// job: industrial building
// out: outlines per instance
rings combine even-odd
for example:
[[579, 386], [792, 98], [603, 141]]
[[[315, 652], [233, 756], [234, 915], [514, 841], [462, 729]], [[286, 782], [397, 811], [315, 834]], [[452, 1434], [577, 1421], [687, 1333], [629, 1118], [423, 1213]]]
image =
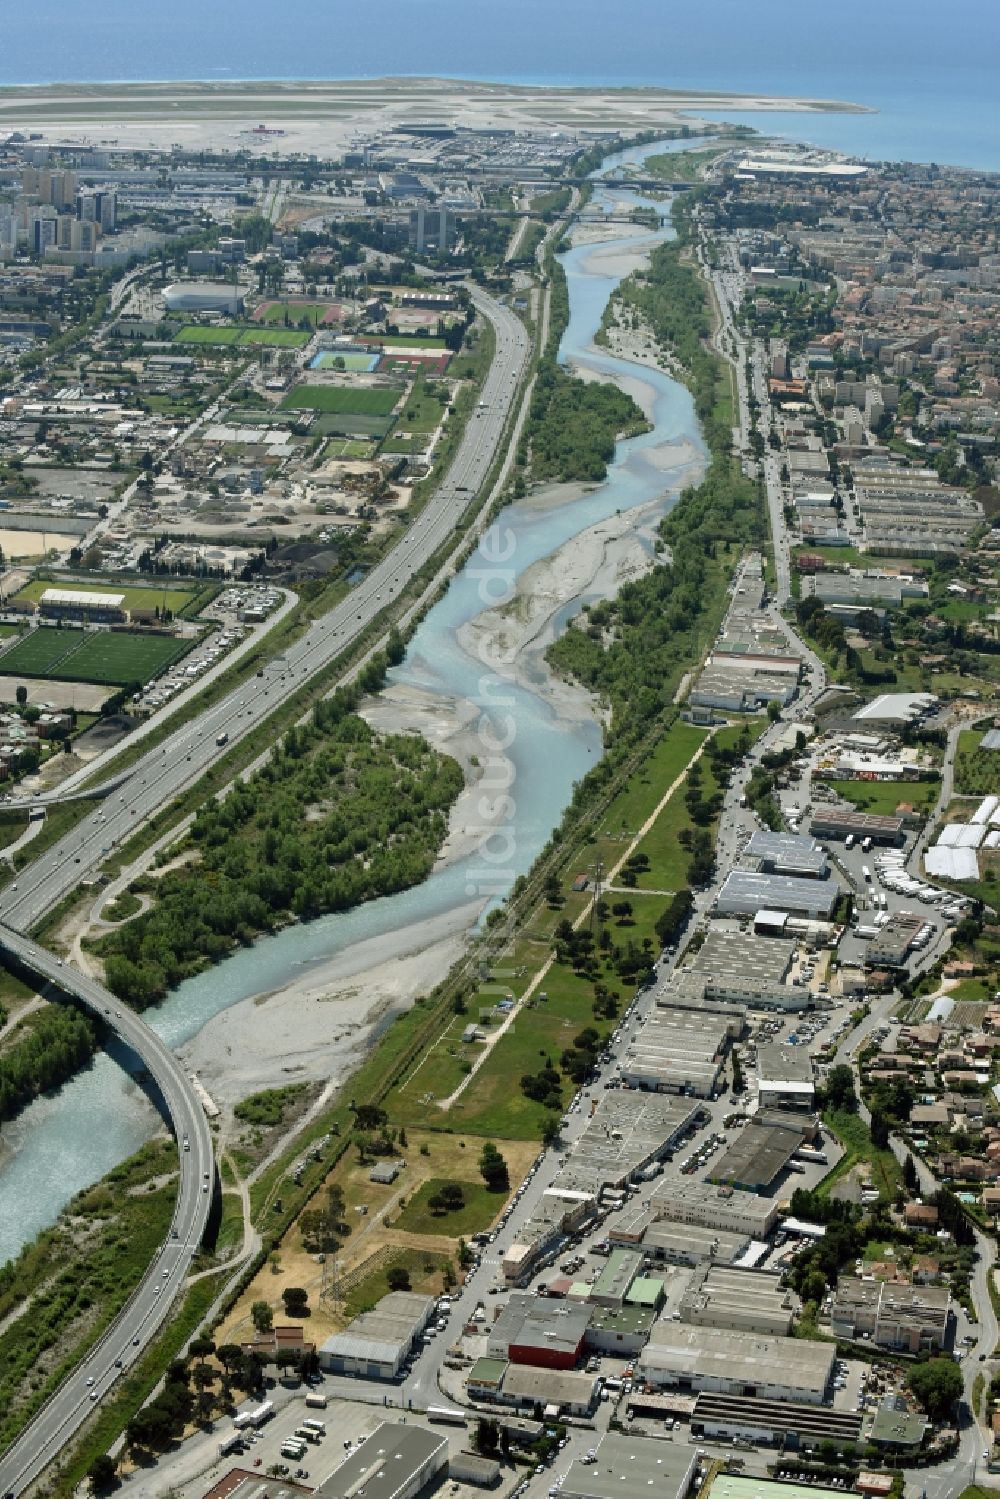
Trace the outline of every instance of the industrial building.
[[[707, 1261], [730, 1265], [742, 1256], [749, 1246], [750, 1238], [747, 1233], [721, 1230], [713, 1227], [692, 1223], [677, 1224], [663, 1219], [648, 1224], [643, 1231], [640, 1242], [647, 1261], [657, 1265], [664, 1264], [691, 1266]], [[611, 1243], [619, 1242], [617, 1226], [607, 1234]]]
[[218, 282], [191, 281], [174, 283], [166, 287], [161, 294], [166, 312], [212, 312], [237, 316], [242, 312], [245, 299], [244, 290], [230, 283]]
[[785, 937], [765, 938], [713, 925], [695, 956], [664, 983], [657, 995], [657, 1005], [707, 1009], [728, 1015], [728, 1033], [733, 1039], [742, 1033], [747, 1007], [758, 1009], [793, 1010], [804, 1008], [809, 996], [787, 981], [796, 950], [795, 942]]
[[552, 1190], [585, 1194], [595, 1199], [605, 1190], [618, 1189], [671, 1153], [694, 1131], [701, 1109], [696, 1102], [679, 1097], [657, 1096], [630, 1097], [608, 1092], [601, 1099], [555, 1179]]
[[806, 879], [736, 868], [731, 871], [724, 882], [717, 899], [715, 909], [720, 916], [753, 916], [761, 909], [778, 910], [812, 919], [829, 920], [837, 902], [839, 887], [834, 880]]
[[447, 1437], [419, 1425], [386, 1422], [379, 1425], [363, 1444], [357, 1447], [314, 1492], [317, 1499], [355, 1499], [363, 1493], [365, 1499], [410, 1499], [447, 1471], [449, 1446]]
[[806, 1047], [782, 1043], [761, 1043], [757, 1052], [758, 1096], [760, 1107], [812, 1111], [815, 1094], [812, 1059]]
[[126, 621], [125, 594], [75, 589], [47, 588], [42, 592], [39, 602], [39, 613], [46, 618], [79, 621], [87, 620], [92, 623], [113, 623]]
[[752, 1193], [767, 1193], [777, 1182], [798, 1150], [816, 1135], [816, 1121], [781, 1110], [761, 1110], [755, 1114], [733, 1140], [713, 1168], [710, 1180]]
[[656, 1320], [656, 1311], [646, 1307], [628, 1305], [623, 1307], [595, 1308], [587, 1332], [586, 1345], [587, 1351], [603, 1355], [631, 1358], [638, 1354], [646, 1344]]
[[720, 1082], [729, 1030], [725, 1018], [712, 1013], [663, 1007], [652, 1012], [627, 1050], [619, 1068], [623, 1081], [630, 1087], [652, 1092], [670, 1092], [705, 1098], [713, 1097]]
[[511, 1364], [525, 1364], [553, 1370], [572, 1370], [580, 1360], [591, 1315], [591, 1308], [585, 1304], [549, 1300], [526, 1294], [513, 1294], [488, 1332], [487, 1357], [507, 1359]]
[[704, 1392], [697, 1396], [691, 1419], [691, 1433], [697, 1437], [712, 1437], [727, 1441], [736, 1438], [790, 1448], [811, 1447], [830, 1441], [839, 1446], [861, 1442], [863, 1418], [860, 1413], [789, 1401]]
[[[500, 1403], [533, 1410], [537, 1406], [541, 1406], [545, 1419], [555, 1419], [562, 1413], [586, 1417], [591, 1413], [598, 1399], [599, 1377], [588, 1373], [535, 1367], [510, 1363], [504, 1373], [498, 1389], [490, 1397]], [[468, 1384], [471, 1393], [475, 1368], [470, 1373]]]
[[846, 809], [824, 808], [817, 807], [812, 814], [810, 829], [813, 836], [824, 841], [844, 841], [850, 835], [859, 841], [869, 837], [873, 843], [895, 845], [902, 843], [904, 832], [904, 820], [899, 817], [864, 813]]
[[723, 1328], [786, 1337], [791, 1331], [794, 1316], [798, 1308], [797, 1299], [789, 1289], [782, 1286], [780, 1276], [774, 1272], [709, 1264], [695, 1276], [677, 1305], [681, 1321], [696, 1326]]
[[903, 968], [924, 925], [924, 918], [918, 914], [900, 911], [892, 914], [889, 920], [868, 945], [865, 960], [868, 967]]
[[752, 835], [744, 851], [744, 864], [766, 874], [787, 875], [800, 878], [825, 879], [828, 873], [828, 865], [825, 851], [818, 843], [802, 835], [759, 830]]
[[832, 1344], [680, 1323], [661, 1317], [637, 1362], [638, 1379], [657, 1388], [675, 1387], [687, 1392], [710, 1391], [816, 1404], [823, 1403], [832, 1375], [836, 1349]]
[[692, 1178], [672, 1179], [656, 1186], [650, 1197], [649, 1206], [657, 1219], [700, 1225], [721, 1232], [744, 1232], [754, 1239], [766, 1239], [779, 1215], [779, 1204], [764, 1200], [753, 1192], [734, 1189], [730, 1185], [719, 1186]]
[[601, 1307], [621, 1307], [642, 1266], [642, 1255], [632, 1250], [620, 1248], [611, 1253], [593, 1286], [589, 1299], [594, 1304]]
[[433, 1298], [410, 1292], [399, 1291], [385, 1295], [375, 1309], [354, 1319], [345, 1331], [333, 1335], [320, 1347], [318, 1355], [321, 1367], [328, 1372], [373, 1379], [395, 1379], [418, 1338], [431, 1320], [436, 1305]]
[[684, 1499], [691, 1487], [698, 1456], [690, 1446], [660, 1442], [654, 1439], [612, 1433], [604, 1436], [597, 1446], [595, 1463], [572, 1463], [560, 1490], [562, 1499], [621, 1499], [622, 1494], [635, 1495], [642, 1489], [659, 1499]]
[[853, 1276], [840, 1276], [831, 1308], [831, 1328], [838, 1338], [864, 1338], [881, 1347], [910, 1353], [939, 1350], [946, 1345], [950, 1318], [951, 1297], [948, 1288], [863, 1279]]

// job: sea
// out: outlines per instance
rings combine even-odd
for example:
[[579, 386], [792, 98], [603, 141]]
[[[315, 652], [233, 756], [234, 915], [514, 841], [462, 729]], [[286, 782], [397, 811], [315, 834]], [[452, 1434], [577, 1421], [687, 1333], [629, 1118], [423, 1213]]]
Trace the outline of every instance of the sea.
[[910, 160], [1000, 171], [1000, 117], [996, 82], [1000, 60], [1000, 7], [995, 0], [835, 0], [567, 0], [284, 0], [279, 7], [265, 0], [0, 0], [0, 84], [34, 85], [57, 82], [345, 78], [415, 75], [565, 86], [648, 86], [846, 100], [878, 111], [867, 115], [732, 114], [721, 116], [875, 160]]

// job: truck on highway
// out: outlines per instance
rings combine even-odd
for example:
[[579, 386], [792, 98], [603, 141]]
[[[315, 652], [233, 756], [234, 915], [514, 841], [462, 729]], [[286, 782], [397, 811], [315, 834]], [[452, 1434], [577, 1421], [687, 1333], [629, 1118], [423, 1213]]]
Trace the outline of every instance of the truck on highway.
[[[308, 1418], [301, 1421], [301, 1426], [304, 1431], [311, 1432], [320, 1436], [325, 1435], [326, 1431], [325, 1423], [316, 1419]], [[309, 1404], [308, 1396], [305, 1404]]]
[[866, 883], [871, 883], [872, 879], [871, 869], [866, 865], [862, 865], [862, 874]]
[[307, 1444], [300, 1439], [289, 1438], [280, 1446], [280, 1456], [300, 1462], [307, 1450]]
[[216, 740], [217, 746], [221, 747], [228, 743], [229, 737], [228, 732], [224, 731], [217, 735]]
[[327, 1404], [327, 1396], [322, 1393], [313, 1391], [307, 1394], [305, 1398], [305, 1403], [307, 1407], [314, 1408], [326, 1408]]
[[872, 847], [872, 839], [870, 835], [863, 838], [861, 845], [862, 850], [866, 852], [870, 851]]
[[845, 849], [849, 850], [854, 847], [855, 839], [855, 835], [851, 833], [847, 835], [845, 842]]
[[220, 1456], [224, 1456], [237, 1451], [242, 1451], [243, 1447], [243, 1438], [240, 1431], [236, 1431], [227, 1438], [220, 1442], [219, 1447]]

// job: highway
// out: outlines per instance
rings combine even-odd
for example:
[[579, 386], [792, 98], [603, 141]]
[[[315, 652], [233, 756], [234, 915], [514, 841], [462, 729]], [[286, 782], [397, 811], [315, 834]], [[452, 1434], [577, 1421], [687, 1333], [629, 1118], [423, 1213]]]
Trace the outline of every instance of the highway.
[[480, 399], [445, 478], [392, 551], [337, 605], [256, 679], [237, 688], [193, 722], [181, 726], [164, 744], [147, 752], [105, 801], [5, 889], [0, 897], [0, 954], [39, 983], [50, 983], [88, 1009], [142, 1060], [160, 1093], [180, 1148], [180, 1184], [170, 1239], [99, 1346], [64, 1383], [0, 1462], [0, 1495], [18, 1495], [50, 1463], [126, 1367], [138, 1357], [166, 1317], [203, 1234], [212, 1198], [214, 1171], [211, 1136], [198, 1099], [178, 1060], [147, 1024], [100, 985], [29, 940], [24, 934], [143, 823], [204, 774], [225, 748], [263, 729], [269, 716], [313, 676], [350, 648], [442, 545], [485, 480], [494, 461], [531, 350], [527, 333], [514, 313], [474, 287], [472, 297], [478, 312], [494, 326], [496, 351]]
[[347, 650], [402, 592], [412, 577], [442, 545], [491, 469], [528, 355], [529, 337], [515, 314], [475, 288], [472, 295], [477, 308], [495, 327], [496, 355], [482, 390], [482, 403], [470, 420], [446, 478], [391, 552], [345, 598], [263, 671], [263, 677], [238, 687], [139, 760], [115, 792], [0, 893], [0, 921], [21, 933], [28, 931], [142, 824], [202, 776], [226, 748], [261, 730], [269, 716], [316, 674]]
[[0, 1460], [0, 1494], [18, 1494], [46, 1468], [96, 1405], [137, 1358], [168, 1316], [202, 1238], [213, 1200], [214, 1172], [212, 1141], [207, 1119], [174, 1054], [138, 1016], [115, 1000], [100, 984], [66, 965], [28, 939], [0, 926], [0, 949], [4, 962], [42, 988], [50, 987], [73, 997], [139, 1055], [160, 1094], [179, 1143], [179, 1184], [170, 1237], [115, 1321], [88, 1356], [63, 1383], [27, 1429]]

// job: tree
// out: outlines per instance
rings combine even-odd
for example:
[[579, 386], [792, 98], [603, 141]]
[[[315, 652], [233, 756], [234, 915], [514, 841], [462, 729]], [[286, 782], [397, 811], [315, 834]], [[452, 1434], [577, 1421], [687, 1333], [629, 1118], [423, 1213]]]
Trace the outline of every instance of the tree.
[[847, 1064], [838, 1064], [829, 1070], [824, 1091], [825, 1105], [832, 1110], [838, 1111], [853, 1112], [857, 1106], [857, 1100], [852, 1069]]
[[263, 1300], [257, 1300], [251, 1306], [251, 1316], [257, 1333], [264, 1333], [270, 1331], [273, 1326], [273, 1313], [268, 1303]]
[[114, 1460], [107, 1454], [102, 1454], [95, 1458], [89, 1466], [87, 1475], [90, 1482], [91, 1492], [96, 1495], [108, 1492], [115, 1482], [117, 1471], [117, 1466]]
[[397, 1265], [389, 1268], [386, 1277], [386, 1281], [390, 1291], [409, 1291], [411, 1287], [409, 1271], [403, 1266]]
[[552, 1146], [559, 1137], [561, 1128], [559, 1119], [552, 1115], [547, 1115], [542, 1124], [541, 1138], [544, 1145], [548, 1147]]
[[25, 684], [18, 684], [16, 691], [16, 701], [18, 706], [22, 707], [26, 705], [28, 700], [28, 690]]
[[294, 1286], [283, 1288], [282, 1295], [285, 1311], [288, 1316], [301, 1317], [307, 1315], [308, 1292], [305, 1288]]
[[485, 1183], [490, 1191], [507, 1192], [510, 1188], [508, 1167], [505, 1160], [492, 1142], [485, 1142], [479, 1160], [479, 1169]]
[[919, 1186], [919, 1176], [911, 1154], [907, 1153], [903, 1162], [902, 1173], [904, 1184], [910, 1193], [916, 1192]]
[[909, 1385], [914, 1395], [929, 1417], [936, 1421], [943, 1421], [951, 1415], [964, 1387], [963, 1375], [959, 1366], [950, 1358], [938, 1357], [914, 1366], [909, 1373]]
[[870, 1133], [873, 1145], [880, 1150], [888, 1150], [890, 1137], [890, 1124], [887, 1116], [880, 1110], [876, 1109], [871, 1113]]

